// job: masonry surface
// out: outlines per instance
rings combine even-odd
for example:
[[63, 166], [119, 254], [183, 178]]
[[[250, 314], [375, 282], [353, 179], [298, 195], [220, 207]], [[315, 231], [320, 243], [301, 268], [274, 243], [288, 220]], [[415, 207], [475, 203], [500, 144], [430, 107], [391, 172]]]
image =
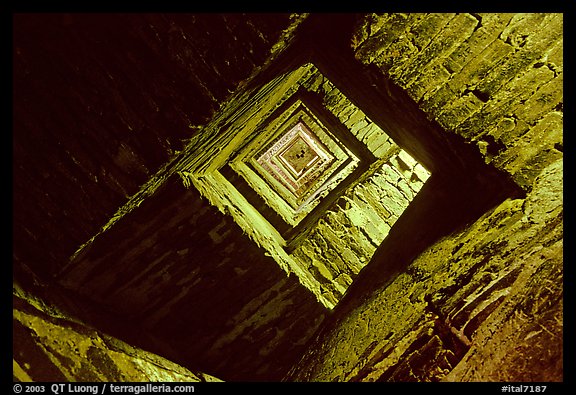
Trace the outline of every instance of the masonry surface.
[[[563, 13], [393, 13], [389, 14], [131, 14], [124, 15], [22, 14], [14, 16], [14, 112], [13, 381], [460, 381], [564, 382], [563, 115]], [[235, 181], [234, 165], [227, 164], [293, 94], [302, 98], [329, 127], [339, 129], [368, 164], [314, 209], [301, 227], [283, 225], [275, 203], [250, 186]]]

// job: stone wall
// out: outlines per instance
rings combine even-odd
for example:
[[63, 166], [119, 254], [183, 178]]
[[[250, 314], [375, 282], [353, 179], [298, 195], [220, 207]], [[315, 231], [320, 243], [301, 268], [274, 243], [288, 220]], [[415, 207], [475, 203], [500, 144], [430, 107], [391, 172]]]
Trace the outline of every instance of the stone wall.
[[[84, 298], [111, 314], [101, 315], [79, 308], [83, 320], [139, 348], [165, 355], [178, 364], [228, 380], [277, 380], [283, 376], [286, 381], [562, 381], [563, 283], [563, 18], [561, 14], [362, 14], [343, 51], [332, 55], [340, 61], [322, 65], [329, 80], [309, 79], [309, 91], [320, 93], [321, 104], [357, 135], [377, 159], [372, 171], [337, 200], [295, 255], [304, 263], [296, 279], [281, 269], [265, 243], [276, 243], [271, 233], [253, 242], [254, 216], [234, 217], [233, 206], [218, 209], [202, 198], [183, 172], [183, 182], [173, 173], [186, 169], [206, 178], [225, 161], [206, 161], [213, 156], [224, 158], [246, 137], [230, 128], [244, 113], [233, 106], [227, 112], [218, 111], [221, 102], [241, 104], [256, 90], [242, 89], [233, 97], [227, 95], [266, 55], [289, 17], [220, 15], [189, 19], [175, 15], [116, 16], [106, 25], [95, 17], [37, 16], [16, 20], [15, 39], [14, 239], [15, 276], [29, 267], [43, 275], [60, 272], [59, 281], [79, 299]], [[48, 346], [68, 354], [68, 346], [34, 330], [37, 321], [41, 332], [62, 331], [80, 343], [96, 347], [95, 359], [134, 353], [102, 336], [84, 342], [85, 331], [34, 312], [16, 297], [15, 326], [24, 354], [15, 356], [15, 379], [42, 378], [36, 366], [48, 367], [55, 377], [108, 377], [99, 364], [56, 362], [59, 352], [44, 353]], [[458, 203], [454, 215], [473, 210], [478, 189], [500, 189], [502, 173], [525, 192], [462, 219], [462, 227], [452, 228], [451, 203]], [[318, 52], [347, 35], [348, 25], [339, 25], [338, 34], [319, 23], [316, 31], [327, 30]], [[454, 167], [456, 171], [434, 174], [425, 186], [423, 169], [409, 160], [412, 155], [433, 171]], [[209, 33], [213, 24], [228, 32], [215, 41], [187, 39]], [[182, 148], [182, 154], [169, 171], [155, 173], [163, 162]], [[444, 231], [438, 241], [426, 234], [435, 220]], [[442, 210], [422, 209], [425, 197], [444, 204]], [[392, 223], [404, 230], [379, 245]], [[409, 218], [396, 216], [413, 195]], [[216, 177], [212, 179], [221, 197], [231, 196]], [[141, 369], [133, 375], [113, 373], [112, 377], [152, 377]], [[395, 150], [386, 133], [401, 141], [404, 151]], [[286, 71], [270, 68], [262, 75], [265, 79]], [[329, 315], [314, 295], [335, 308]], [[381, 207], [385, 189], [394, 204]], [[310, 46], [318, 44], [316, 35], [304, 35]], [[474, 155], [487, 167], [465, 162]], [[434, 190], [430, 181], [454, 187]], [[110, 218], [110, 214], [133, 194], [133, 198]], [[466, 190], [459, 203], [450, 195]], [[45, 363], [31, 365], [32, 353]], [[87, 240], [63, 269], [64, 261]], [[340, 89], [363, 79], [356, 89]], [[429, 218], [415, 216], [414, 211], [431, 214]], [[342, 79], [326, 73], [332, 67]], [[377, 97], [389, 97], [387, 108]], [[469, 182], [462, 174], [473, 168]], [[349, 234], [358, 241], [342, 243]], [[397, 262], [409, 256], [406, 268]], [[133, 362], [125, 362], [126, 371], [132, 371]], [[412, 195], [421, 187], [427, 194]]]
[[370, 15], [358, 29], [354, 45], [356, 56], [363, 64], [375, 66], [412, 97], [429, 117], [437, 121], [447, 132], [459, 134], [477, 145], [487, 161], [510, 174], [519, 185], [528, 190], [542, 169], [562, 157], [563, 143], [562, 129], [563, 107], [563, 15], [551, 13], [423, 14]]
[[160, 356], [128, 344], [101, 331], [83, 323], [60, 308], [27, 292], [15, 284], [13, 291], [13, 380], [27, 382], [31, 381], [42, 382], [199, 382], [216, 382], [221, 380], [206, 374], [191, 371]]
[[[557, 193], [562, 176], [561, 168], [557, 165], [549, 169], [536, 186], [549, 183], [552, 194], [540, 192], [540, 198], [530, 197], [526, 201], [510, 199], [486, 215], [470, 228], [443, 240], [428, 249], [400, 274], [337, 322], [327, 324], [330, 328], [311, 349], [306, 358], [293, 373], [291, 380], [318, 381], [553, 381], [562, 380], [562, 262], [562, 199]], [[537, 223], [532, 224], [532, 218], [538, 218]]]
[[429, 176], [429, 172], [401, 149], [380, 166], [371, 174], [364, 176], [360, 182], [345, 192], [339, 199], [320, 219], [312, 232], [291, 255], [312, 274], [320, 284], [320, 291], [335, 307], [361, 269], [368, 264], [377, 248], [387, 236], [390, 229], [408, 206]]
[[291, 255], [297, 263], [312, 273], [319, 283], [322, 297], [329, 300], [331, 306], [336, 306], [360, 270], [370, 261], [375, 250], [383, 241], [391, 228], [419, 191], [431, 174], [397, 144], [359, 108], [355, 105], [325, 77], [317, 73], [313, 77], [300, 83], [301, 86], [321, 97], [323, 107], [339, 119], [349, 132], [374, 155], [376, 161], [366, 173], [353, 183], [320, 219], [312, 232]]
[[326, 311], [308, 290], [302, 287], [295, 276], [288, 277], [273, 259], [247, 237], [233, 220], [213, 207], [194, 190], [184, 188], [179, 177], [175, 174], [150, 196], [84, 247], [57, 279], [59, 284], [68, 290], [114, 314], [115, 322], [89, 314], [82, 317], [89, 322], [136, 346], [152, 351], [188, 368], [200, 370], [227, 381], [279, 380], [288, 368], [303, 352], [305, 343], [313, 334], [325, 317]]
[[[357, 59], [380, 73], [409, 94], [430, 117], [444, 127], [446, 134], [456, 134], [475, 144], [486, 162], [507, 173], [527, 194], [525, 198], [506, 199], [466, 228], [448, 235], [429, 247], [404, 270], [393, 274], [366, 295], [368, 279], [357, 279], [348, 291], [362, 299], [345, 298], [310, 347], [305, 356], [285, 379], [302, 381], [563, 381], [563, 211], [562, 38], [563, 18], [561, 14], [418, 14], [367, 15], [358, 26], [352, 43]], [[376, 252], [375, 264], [388, 260]]]
[[346, 128], [374, 157], [375, 161], [368, 170], [349, 187], [336, 202], [330, 206], [307, 237], [290, 255], [298, 266], [311, 273], [319, 285], [320, 300], [327, 300], [329, 306], [336, 306], [361, 269], [370, 261], [375, 250], [387, 236], [388, 232], [422, 187], [430, 175], [428, 171], [397, 144], [359, 108], [350, 101], [334, 84], [314, 68], [315, 72], [310, 77], [298, 82], [300, 86], [318, 97], [323, 109], [334, 115]]

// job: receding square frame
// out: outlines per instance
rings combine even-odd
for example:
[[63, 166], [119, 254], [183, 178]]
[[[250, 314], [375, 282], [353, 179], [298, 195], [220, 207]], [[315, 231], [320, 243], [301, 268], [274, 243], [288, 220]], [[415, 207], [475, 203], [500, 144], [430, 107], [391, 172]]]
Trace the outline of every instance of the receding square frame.
[[[304, 173], [311, 169], [311, 168], [320, 158], [319, 154], [308, 141], [307, 134], [300, 134], [291, 141], [288, 145], [278, 156], [278, 157], [288, 170], [291, 175], [298, 180], [300, 180]], [[300, 122], [297, 127], [302, 125]]]
[[[228, 162], [227, 166], [233, 173], [224, 169], [223, 173], [233, 185], [244, 192], [245, 197], [256, 207], [266, 206], [260, 210], [263, 217], [273, 224], [288, 242], [309, 225], [318, 214], [328, 206], [330, 201], [357, 177], [364, 172], [375, 159], [371, 153], [365, 154], [366, 150], [362, 143], [355, 138], [345, 126], [317, 110], [305, 95], [298, 91], [284, 103], [277, 111], [262, 122], [261, 127]], [[290, 167], [290, 161], [284, 156], [298, 137], [314, 152], [301, 169]], [[311, 216], [314, 211], [317, 215]]]
[[[296, 198], [301, 198], [316, 176], [325, 170], [335, 159], [334, 155], [316, 138], [305, 124], [300, 120], [269, 148], [262, 154], [257, 157], [256, 161], [262, 170], [266, 171], [293, 193]], [[302, 158], [297, 158], [298, 154], [302, 154]], [[290, 154], [296, 156], [296, 158], [290, 158]]]
[[[301, 100], [297, 99], [281, 115], [285, 120], [280, 124], [272, 125], [273, 133], [264, 148], [250, 156], [244, 156], [244, 161], [264, 179], [268, 181], [275, 191], [295, 210], [301, 210], [303, 205], [328, 178], [334, 175], [335, 171], [343, 169], [342, 165], [360, 161], [355, 155], [333, 135]], [[298, 181], [302, 191], [296, 195], [279, 180], [282, 176], [262, 165], [263, 161], [259, 152], [266, 152], [270, 153], [265, 159], [272, 158], [271, 162], [280, 167], [284, 166], [278, 158], [273, 148], [277, 145], [283, 147], [282, 141], [291, 139], [290, 133], [282, 134], [287, 130], [299, 130], [294, 128], [300, 123], [306, 125], [307, 136], [310, 144], [318, 146], [317, 151], [320, 156], [330, 155], [335, 159], [322, 161], [321, 166], [315, 167], [312, 172], [306, 174], [306, 178]], [[287, 179], [297, 182], [288, 174]], [[253, 146], [250, 144], [249, 149]]]

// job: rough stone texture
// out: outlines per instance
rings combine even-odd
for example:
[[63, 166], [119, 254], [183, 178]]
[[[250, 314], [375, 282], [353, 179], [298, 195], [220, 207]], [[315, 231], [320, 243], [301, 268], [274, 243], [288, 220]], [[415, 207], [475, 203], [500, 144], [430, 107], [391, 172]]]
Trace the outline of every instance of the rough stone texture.
[[[388, 19], [403, 19], [402, 27], [389, 32], [395, 37], [407, 37], [405, 41], [399, 40], [395, 47], [390, 39], [380, 40], [378, 35], [389, 34], [385, 27], [381, 27], [377, 34], [366, 34], [367, 27], [362, 27], [357, 31], [355, 43], [357, 59], [364, 63], [377, 65], [399, 87], [406, 90], [428, 115], [451, 133], [457, 133], [475, 142], [483, 150], [487, 162], [493, 162], [496, 167], [509, 173], [522, 188], [529, 189], [538, 173], [551, 163], [562, 157], [563, 143], [562, 135], [563, 73], [563, 15], [554, 13], [502, 14], [436, 14], [419, 19], [417, 15], [401, 16], [396, 14], [370, 17], [365, 20], [366, 25], [386, 26]], [[409, 44], [417, 39], [423, 41], [429, 41], [429, 45]], [[442, 77], [438, 78], [438, 70], [444, 70]], [[439, 18], [443, 28], [437, 30]], [[418, 67], [423, 61], [427, 67]]]
[[360, 182], [349, 188], [329, 209], [319, 220], [317, 225], [307, 238], [291, 255], [300, 265], [313, 274], [314, 278], [319, 284], [317, 291], [335, 306], [344, 294], [360, 270], [369, 263], [376, 249], [383, 241], [391, 228], [419, 191], [430, 174], [404, 151], [400, 150], [374, 170], [364, 175]]
[[[302, 244], [301, 259], [309, 270], [287, 277], [265, 247], [276, 242], [273, 231], [254, 243], [242, 231], [251, 232], [252, 216], [236, 217], [234, 204], [220, 213], [192, 189], [195, 175], [219, 187], [220, 198], [236, 199], [212, 173], [246, 137], [235, 128], [249, 109], [240, 105], [262, 86], [258, 77], [245, 82], [208, 124], [205, 120], [253, 66], [241, 61], [229, 75], [224, 71], [237, 52], [223, 50], [231, 56], [220, 58], [210, 51], [215, 40], [185, 40], [187, 18], [154, 15], [115, 20], [109, 25], [92, 22], [84, 29], [72, 15], [18, 20], [15, 38], [15, 265], [17, 277], [26, 269], [51, 274], [109, 218], [102, 232], [79, 249], [60, 279], [76, 297], [102, 303], [88, 312], [82, 303], [82, 319], [136, 346], [155, 351], [188, 368], [209, 373], [226, 380], [274, 380], [283, 376], [288, 381], [563, 381], [563, 14], [416, 13], [406, 14], [309, 16], [298, 31], [325, 79], [310, 78], [308, 88], [325, 99], [320, 102], [361, 139], [378, 158], [394, 161], [402, 176], [396, 180], [398, 203], [422, 188], [377, 248], [386, 223], [373, 220], [398, 214], [392, 206], [358, 215], [356, 225], [346, 210], [362, 213], [362, 207], [378, 207], [377, 177], [359, 184], [319, 221], [318, 231]], [[274, 25], [286, 26], [287, 16], [238, 19], [219, 15], [208, 19], [225, 32], [253, 32], [237, 49], [245, 55], [262, 43], [256, 52], [264, 57], [280, 33]], [[391, 148], [378, 127], [433, 173], [422, 186], [422, 169], [403, 156], [385, 157]], [[337, 307], [329, 314], [299, 282], [303, 278], [310, 289]], [[106, 46], [114, 32], [127, 32], [119, 48]], [[173, 150], [183, 154], [149, 178]], [[146, 179], [150, 180], [110, 219], [110, 214]], [[262, 79], [276, 79], [286, 69], [265, 68]], [[144, 95], [124, 96], [119, 92], [149, 86]], [[211, 22], [197, 20], [199, 37], [210, 30]], [[180, 170], [197, 174], [182, 173], [186, 191], [173, 173]], [[19, 375], [27, 372], [24, 359], [15, 366]], [[329, 279], [323, 293], [314, 278]], [[99, 313], [104, 304], [118, 321]], [[223, 34], [224, 49], [235, 40]], [[191, 155], [210, 145], [208, 155]], [[198, 68], [201, 78], [195, 81], [191, 68]], [[14, 340], [31, 338], [26, 331]], [[25, 38], [29, 30], [43, 33]], [[187, 102], [190, 91], [198, 102]], [[190, 145], [176, 142], [191, 137]], [[341, 270], [350, 266], [355, 276]]]
[[402, 273], [351, 312], [328, 324], [328, 328], [307, 353], [289, 380], [323, 381], [562, 381], [562, 266], [563, 262], [562, 241], [562, 162], [557, 162], [537, 179], [533, 193], [524, 200], [508, 200], [476, 222], [473, 226], [434, 245], [422, 254]]
[[[525, 201], [523, 215], [518, 226], [533, 234], [538, 243], [529, 243], [529, 236], [524, 238], [512, 234], [507, 240], [506, 250], [521, 252], [516, 261], [519, 267], [507, 268], [501, 271], [502, 283], [509, 288], [503, 290], [486, 288], [486, 296], [475, 298], [482, 300], [472, 313], [476, 316], [469, 320], [464, 330], [469, 336], [474, 333], [475, 341], [462, 361], [444, 380], [466, 381], [563, 381], [563, 310], [563, 204], [562, 195], [563, 172], [562, 161], [557, 161], [544, 170], [537, 178], [532, 193]], [[483, 309], [490, 311], [495, 302], [503, 304], [490, 315], [483, 313]], [[516, 243], [523, 248], [512, 249]], [[514, 272], [519, 272], [513, 284]]]
[[216, 382], [221, 380], [206, 374], [191, 371], [162, 357], [131, 345], [84, 324], [56, 307], [24, 291], [16, 285], [13, 290], [13, 331], [15, 351], [13, 355], [13, 381], [67, 382]]
[[375, 250], [385, 238], [388, 231], [429, 177], [428, 171], [397, 146], [391, 138], [335, 87], [333, 83], [319, 73], [315, 73], [312, 77], [299, 83], [304, 88], [321, 96], [324, 108], [335, 116], [359, 142], [363, 143], [374, 156], [382, 159], [357, 182], [344, 192], [341, 198], [333, 204], [319, 220], [317, 225], [302, 245], [292, 253], [298, 264], [304, 263], [305, 269], [313, 273], [314, 277], [320, 284], [318, 292], [335, 306], [358, 273], [370, 260]]
[[109, 327], [117, 337], [159, 353], [184, 366], [195, 369], [202, 365], [202, 370], [226, 381], [278, 380], [301, 354], [305, 343], [322, 321], [326, 311], [305, 288], [301, 287], [295, 275], [288, 277], [282, 269], [243, 233], [230, 217], [222, 215], [194, 190], [184, 188], [179, 177], [173, 175], [138, 207], [132, 210], [83, 249], [59, 277], [59, 284], [115, 313], [122, 322], [137, 326], [141, 332], [100, 319], [94, 325]]
[[[407, 15], [368, 15], [359, 25], [352, 43], [358, 61], [376, 66], [379, 71], [418, 101], [428, 117], [443, 126], [446, 134], [457, 134], [476, 144], [485, 161], [505, 172], [528, 193], [525, 198], [507, 199], [462, 230], [448, 235], [425, 250], [402, 271], [396, 273], [360, 300], [344, 299], [313, 342], [304, 357], [285, 379], [295, 381], [563, 381], [563, 219], [562, 52], [562, 14], [461, 14]], [[351, 286], [357, 290], [366, 286], [367, 282], [359, 277]]]

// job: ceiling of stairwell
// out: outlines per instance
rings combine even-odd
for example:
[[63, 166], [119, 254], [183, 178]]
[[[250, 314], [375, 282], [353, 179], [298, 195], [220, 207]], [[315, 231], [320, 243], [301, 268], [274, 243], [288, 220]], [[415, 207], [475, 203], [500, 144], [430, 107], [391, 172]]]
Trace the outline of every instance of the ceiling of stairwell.
[[[272, 49], [292, 20], [290, 14], [120, 14], [98, 15], [68, 14], [23, 14], [14, 16], [14, 167], [14, 247], [15, 259], [39, 274], [49, 276], [57, 273], [76, 249], [92, 237], [165, 162], [190, 146], [189, 140], [211, 135], [210, 119], [241, 82], [263, 66]], [[350, 64], [349, 35], [357, 15], [343, 14], [326, 18], [321, 14], [303, 18], [307, 20], [285, 59], [255, 79], [261, 87], [291, 69], [292, 76], [312, 66], [309, 82], [295, 77], [285, 83], [286, 95], [269, 101], [279, 106], [277, 114], [262, 114], [260, 129], [249, 127], [240, 134], [268, 134], [268, 138], [250, 137], [242, 151], [203, 161], [214, 164], [225, 178], [280, 233], [280, 243], [292, 240], [302, 248], [294, 253], [306, 255], [307, 245], [298, 237], [313, 231], [306, 225], [318, 220], [321, 225], [334, 219], [319, 217], [332, 201], [347, 211], [375, 250], [389, 230], [389, 225], [367, 229], [373, 222], [357, 204], [379, 205], [372, 197], [378, 193], [379, 174], [397, 181], [414, 176], [416, 193], [429, 172], [440, 174], [457, 169], [466, 174], [471, 161], [461, 141], [448, 141], [436, 126], [432, 128], [406, 96], [385, 81], [369, 81], [370, 73]], [[301, 134], [304, 147], [315, 147], [321, 159], [311, 163], [300, 179], [291, 171], [286, 155], [271, 155], [271, 162], [284, 171], [267, 172], [263, 157], [301, 115], [308, 133]], [[380, 172], [373, 168], [373, 191], [362, 199], [344, 195], [344, 188], [390, 152], [391, 163]], [[403, 181], [394, 189], [410, 200], [414, 192]], [[295, 195], [290, 188], [297, 179], [305, 184]], [[397, 195], [393, 218], [399, 217], [402, 205]], [[388, 93], [369, 90], [368, 86], [388, 87]], [[357, 263], [357, 270], [369, 261], [370, 252]], [[233, 145], [219, 143], [220, 149], [232, 150]], [[296, 92], [305, 82], [311, 85]], [[306, 65], [310, 55], [315, 59]]]
[[[27, 270], [48, 279], [60, 274], [58, 280], [80, 295], [98, 302], [156, 337], [143, 340], [144, 346], [159, 349], [181, 364], [202, 362], [223, 378], [278, 377], [322, 320], [324, 310], [314, 298], [330, 309], [347, 297], [367, 292], [366, 278], [385, 282], [386, 272], [373, 264], [388, 259], [393, 262], [389, 270], [398, 270], [431, 242], [484, 212], [493, 202], [510, 192], [508, 182], [485, 164], [474, 148], [427, 119], [407, 94], [374, 71], [355, 62], [348, 43], [358, 15], [310, 15], [283, 39], [284, 29], [297, 19], [287, 14], [125, 15], [16, 15], [14, 30], [14, 276], [25, 279]], [[150, 185], [159, 188], [148, 194], [139, 194]], [[142, 340], [129, 326], [124, 333]], [[295, 273], [301, 286], [285, 273]]]

